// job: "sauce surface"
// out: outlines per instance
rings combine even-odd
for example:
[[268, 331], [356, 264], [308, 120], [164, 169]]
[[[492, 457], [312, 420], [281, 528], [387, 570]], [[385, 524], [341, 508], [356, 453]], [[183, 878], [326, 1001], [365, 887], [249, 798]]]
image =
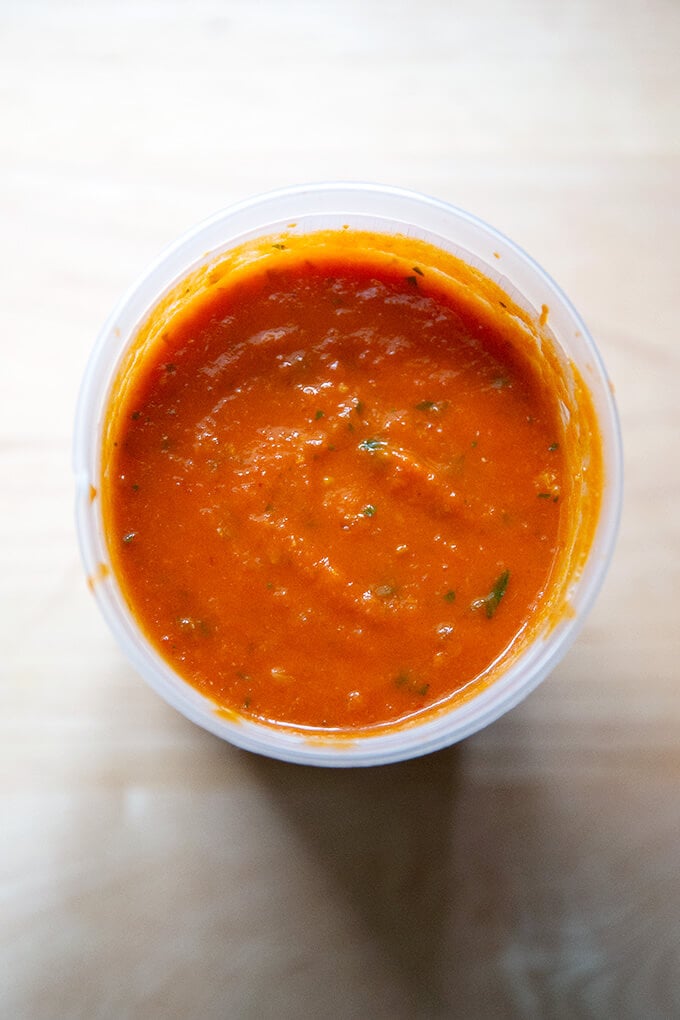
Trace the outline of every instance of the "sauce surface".
[[359, 259], [327, 245], [320, 253], [286, 252], [280, 243], [271, 257], [221, 280], [167, 319], [153, 348], [137, 356], [112, 402], [103, 453], [102, 506], [112, 566], [133, 614], [151, 643], [182, 677], [227, 710], [274, 724], [355, 732], [419, 716], [482, 684], [494, 663], [522, 639], [544, 600], [564, 542], [569, 486], [558, 401], [527, 354], [510, 315], [480, 316], [427, 267], [365, 254]]

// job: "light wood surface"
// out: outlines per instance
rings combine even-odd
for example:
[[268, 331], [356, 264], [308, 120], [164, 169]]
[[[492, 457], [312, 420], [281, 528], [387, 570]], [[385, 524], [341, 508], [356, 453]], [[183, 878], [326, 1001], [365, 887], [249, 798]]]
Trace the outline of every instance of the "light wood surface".
[[[0, 346], [1, 849], [0, 1016], [17, 1020], [124, 1018], [314, 1018], [565, 1017], [668, 1018], [680, 1016], [680, 410], [680, 248], [680, 7], [675, 0], [457, 3], [432, 0], [313, 2], [61, 2], [0, 2]], [[200, 219], [233, 200], [287, 183], [333, 178], [376, 180], [433, 193], [490, 221], [532, 253], [566, 290], [589, 323], [615, 382], [624, 433], [627, 479], [621, 538], [605, 588], [577, 645], [541, 689], [501, 721], [454, 749], [401, 766], [339, 773], [288, 766], [238, 752], [176, 715], [134, 675], [118, 651], [85, 587], [72, 523], [71, 428], [78, 385], [93, 338], [113, 304], [163, 246]]]

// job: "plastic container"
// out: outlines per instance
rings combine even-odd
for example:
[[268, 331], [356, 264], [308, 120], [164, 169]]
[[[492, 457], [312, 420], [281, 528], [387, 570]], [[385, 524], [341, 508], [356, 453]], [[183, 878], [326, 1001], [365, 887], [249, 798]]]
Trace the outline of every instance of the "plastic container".
[[[165, 251], [121, 301], [101, 331], [87, 367], [80, 394], [75, 427], [74, 462], [77, 486], [77, 528], [85, 569], [103, 615], [134, 668], [171, 705], [200, 726], [244, 749], [293, 762], [326, 766], [363, 766], [388, 763], [423, 755], [459, 741], [493, 722], [531, 692], [560, 661], [578, 634], [601, 586], [615, 544], [622, 494], [622, 462], [620, 432], [610, 384], [593, 340], [571, 303], [542, 269], [512, 242], [471, 215], [435, 199], [394, 188], [357, 184], [332, 183], [291, 188], [257, 197], [228, 208], [196, 227]], [[422, 723], [350, 740], [309, 736], [219, 715], [214, 704], [181, 679], [140, 634], [109, 567], [99, 502], [92, 494], [99, 485], [102, 425], [111, 387], [126, 348], [161, 297], [186, 275], [246, 240], [286, 230], [293, 222], [295, 234], [341, 226], [417, 237], [450, 251], [494, 279], [519, 304], [537, 314], [544, 304], [550, 307], [550, 328], [557, 344], [579, 370], [589, 388], [599, 422], [603, 444], [604, 486], [600, 515], [587, 563], [569, 590], [572, 612], [536, 639], [502, 676], [467, 702]]]

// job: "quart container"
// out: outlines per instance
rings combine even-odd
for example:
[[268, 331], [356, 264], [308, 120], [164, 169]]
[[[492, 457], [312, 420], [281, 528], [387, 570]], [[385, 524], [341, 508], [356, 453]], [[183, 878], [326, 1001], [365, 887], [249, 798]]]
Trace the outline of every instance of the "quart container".
[[[130, 663], [158, 694], [193, 722], [240, 747], [275, 758], [320, 766], [366, 766], [395, 762], [428, 753], [457, 742], [491, 723], [531, 692], [561, 660], [581, 628], [602, 584], [615, 545], [622, 495], [622, 457], [619, 425], [610, 383], [593, 340], [574, 307], [550, 277], [515, 244], [472, 215], [433, 198], [395, 188], [351, 183], [332, 183], [288, 188], [239, 203], [206, 220], [167, 249], [122, 299], [102, 329], [92, 353], [81, 388], [75, 426], [74, 461], [77, 489], [77, 529], [85, 570], [102, 613]], [[545, 627], [499, 677], [469, 700], [421, 722], [351, 739], [339, 739], [335, 733], [310, 735], [219, 714], [215, 704], [189, 685], [159, 656], [140, 631], [111, 570], [99, 499], [93, 497], [100, 484], [103, 424], [112, 387], [123, 358], [138, 331], [162, 297], [190, 273], [218, 259], [221, 254], [249, 240], [290, 230], [300, 234], [344, 227], [419, 238], [461, 258], [498, 283], [513, 300], [538, 319], [544, 305], [550, 309], [549, 325], [554, 343], [578, 370], [590, 392], [601, 434], [604, 471], [601, 508], [587, 562], [569, 582], [569, 612]]]

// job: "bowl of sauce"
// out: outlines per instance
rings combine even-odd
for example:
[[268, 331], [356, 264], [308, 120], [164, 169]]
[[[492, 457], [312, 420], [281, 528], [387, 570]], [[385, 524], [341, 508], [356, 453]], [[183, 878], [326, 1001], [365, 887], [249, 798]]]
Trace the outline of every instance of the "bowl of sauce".
[[487, 225], [445, 203], [398, 189], [349, 184], [291, 188], [242, 203], [202, 224], [167, 251], [120, 303], [100, 334], [83, 382], [77, 417], [75, 455], [78, 530], [88, 580], [108, 623], [137, 671], [174, 707], [206, 729], [246, 749], [291, 761], [324, 765], [368, 765], [400, 760], [444, 747], [485, 726], [526, 696], [562, 658], [579, 630], [602, 582], [613, 549], [621, 499], [621, 446], [611, 388], [593, 341], [566, 297], [529, 257]]

